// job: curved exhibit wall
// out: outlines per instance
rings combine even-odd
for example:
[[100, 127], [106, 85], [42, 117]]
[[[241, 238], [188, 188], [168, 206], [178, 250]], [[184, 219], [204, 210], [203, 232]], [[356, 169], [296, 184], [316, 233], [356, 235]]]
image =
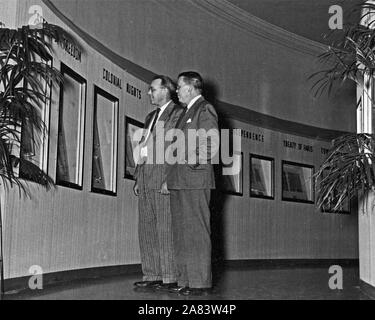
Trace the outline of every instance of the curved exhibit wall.
[[308, 80], [308, 76], [324, 67], [317, 63], [316, 57], [325, 50], [324, 46], [276, 27], [252, 16], [224, 0], [128, 0], [124, 1], [78, 0], [52, 0], [53, 4], [78, 26], [120, 55], [156, 73], [166, 74], [176, 77], [180, 71], [192, 69], [199, 71], [210, 83], [217, 99], [276, 117], [314, 126], [345, 131], [355, 131], [355, 84], [340, 91], [331, 98], [324, 97], [314, 98], [310, 90], [313, 82]]
[[[30, 183], [32, 199], [20, 199], [17, 190], [1, 194], [1, 206], [4, 224], [4, 256], [5, 278], [15, 278], [29, 275], [30, 266], [39, 265], [45, 273], [97, 267], [140, 264], [138, 240], [138, 202], [132, 191], [134, 181], [128, 178], [125, 168], [126, 141], [125, 136], [126, 124], [144, 121], [145, 116], [152, 108], [147, 97], [148, 83], [153, 74], [161, 72], [172, 75], [186, 68], [202, 69], [204, 75], [217, 85], [220, 110], [224, 112], [221, 120], [227, 127], [240, 129], [243, 160], [242, 175], [236, 179], [238, 190], [216, 190], [212, 216], [212, 231], [215, 259], [358, 259], [357, 236], [357, 218], [353, 204], [351, 214], [324, 213], [317, 209], [313, 192], [310, 187], [311, 200], [289, 201], [294, 197], [308, 194], [298, 190], [283, 192], [282, 171], [288, 169], [290, 174], [301, 172], [301, 168], [312, 174], [318, 167], [330, 146], [330, 141], [316, 138], [322, 131], [327, 136], [335, 136], [337, 132], [319, 128], [319, 118], [323, 127], [330, 126], [328, 114], [336, 112], [338, 117], [346, 118], [347, 114], [339, 112], [326, 101], [324, 105], [308, 98], [307, 88], [301, 85], [302, 75], [308, 71], [300, 62], [312, 61], [312, 56], [306, 48], [293, 49], [278, 43], [281, 53], [264, 54], [261, 49], [275, 43], [257, 36], [251, 50], [248, 44], [232, 50], [231, 63], [222, 57], [224, 40], [231, 48], [239, 41], [238, 34], [229, 42], [228, 38], [235, 27], [217, 23], [217, 18], [195, 5], [206, 2], [187, 2], [173, 1], [174, 6], [166, 6], [164, 2], [153, 11], [145, 11], [145, 3], [141, 1], [139, 7], [131, 0], [124, 21], [138, 25], [126, 31], [115, 25], [116, 20], [112, 19], [112, 29], [106, 31], [108, 40], [115, 36], [119, 47], [128, 48], [129, 52], [122, 57], [110, 50], [117, 48], [103, 46], [76, 26], [87, 20], [93, 24], [97, 13], [115, 7], [111, 1], [96, 8], [83, 1], [67, 1], [63, 11], [75, 21], [70, 21], [48, 1], [25, 0], [18, 2], [16, 25], [27, 24], [31, 16], [29, 10], [32, 5], [41, 6], [44, 20], [62, 26], [76, 38], [80, 47], [54, 45], [53, 65], [60, 70], [71, 70], [72, 79], [83, 82], [86, 90], [82, 131], [82, 183], [77, 187], [60, 183], [55, 190], [47, 192]], [[150, 21], [156, 22], [154, 15], [161, 14], [160, 25], [166, 24], [166, 14], [174, 19], [179, 5], [188, 14], [191, 9], [197, 19], [191, 25], [210, 28], [214, 20], [217, 26], [211, 32], [223, 32], [222, 41], [212, 39], [207, 41], [218, 44], [209, 59], [203, 51], [191, 57], [180, 51], [178, 59], [165, 60], [163, 64], [155, 61], [167, 59], [141, 37], [139, 28], [147, 33], [148, 42], [163, 43], [165, 38], [151, 26]], [[103, 92], [102, 99], [108, 97], [117, 106], [111, 114], [117, 116], [112, 123], [115, 137], [113, 166], [115, 175], [112, 184], [114, 192], [100, 193], [92, 187], [95, 170], [94, 122], [99, 92]], [[61, 117], [61, 104], [66, 91], [53, 88], [50, 109], [47, 171], [55, 179], [58, 171], [59, 121]], [[259, 196], [259, 189], [250, 187], [250, 161], [255, 158], [253, 165], [272, 163], [272, 197]], [[296, 79], [284, 79], [276, 72], [263, 75], [259, 70], [268, 70], [268, 63], [250, 65], [253, 72], [240, 79], [243, 91], [236, 87], [240, 83], [232, 70], [250, 70], [249, 60], [272, 57], [281, 70], [285, 69], [286, 76], [300, 74]], [[314, 105], [315, 112], [311, 113], [310, 107], [303, 108], [304, 118], [297, 100], [302, 100], [303, 93], [291, 91], [293, 84], [304, 89], [307, 104]], [[176, 25], [167, 43], [173, 43], [182, 34], [186, 40], [190, 33], [182, 33], [187, 24], [186, 20], [183, 25]], [[276, 108], [271, 102], [273, 98], [284, 106], [284, 99], [292, 104], [285, 106], [290, 114], [276, 117], [282, 108]], [[266, 90], [254, 79], [256, 73], [260, 79], [280, 78]], [[116, 15], [121, 18], [125, 1], [118, 1]], [[350, 130], [351, 124], [344, 128], [337, 118], [332, 128]], [[97, 19], [96, 29], [101, 30], [101, 23], [109, 23], [107, 19]], [[105, 43], [100, 37], [101, 31], [93, 31], [89, 33]], [[288, 67], [286, 60], [298, 62], [295, 68]], [[216, 69], [211, 60], [222, 61]], [[141, 47], [139, 55], [130, 52]], [[136, 20], [148, 16], [147, 20], [142, 23]], [[282, 94], [277, 100], [274, 91]], [[207, 16], [208, 21], [203, 23], [201, 19]], [[54, 1], [61, 7], [64, 2]], [[294, 122], [299, 116], [302, 123]], [[88, 5], [84, 11], [81, 3]], [[272, 117], [265, 111], [272, 111]]]

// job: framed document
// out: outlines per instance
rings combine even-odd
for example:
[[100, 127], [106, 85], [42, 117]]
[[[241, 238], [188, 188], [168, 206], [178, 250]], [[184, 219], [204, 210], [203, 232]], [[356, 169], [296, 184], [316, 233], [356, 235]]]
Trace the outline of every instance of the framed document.
[[94, 105], [93, 146], [92, 169], [92, 176], [91, 187], [93, 192], [96, 192], [111, 195], [116, 195], [117, 183], [117, 156], [118, 108], [119, 100], [107, 92], [95, 86], [94, 90], [95, 100]]
[[310, 165], [306, 165], [287, 161], [282, 161], [282, 200], [289, 201], [301, 202], [310, 203], [314, 203], [314, 194], [313, 181], [314, 167]]
[[[221, 179], [219, 183], [219, 189], [225, 193], [234, 195], [243, 196], [243, 153], [240, 154], [234, 155], [234, 160], [230, 165], [224, 164], [222, 166], [222, 172]], [[230, 174], [224, 174], [224, 172], [228, 173]]]
[[250, 196], [253, 197], [269, 199], [274, 199], [274, 159], [253, 154], [250, 154]]
[[135, 180], [134, 176], [136, 165], [134, 158], [134, 148], [138, 145], [138, 141], [135, 141], [133, 138], [136, 131], [144, 127], [143, 123], [128, 117], [125, 117], [125, 168], [124, 172], [126, 173], [124, 177], [128, 179]]
[[[350, 201], [348, 196], [344, 199], [339, 208], [335, 209], [334, 208], [336, 205], [341, 195], [334, 189], [335, 190], [332, 190], [334, 198], [333, 202], [329, 203], [328, 202], [323, 204], [321, 208], [321, 211], [327, 213], [350, 214], [351, 208], [351, 201]], [[326, 177], [328, 169], [322, 172], [322, 180]]]
[[64, 82], [60, 86], [60, 99], [59, 112], [57, 152], [56, 184], [64, 186], [82, 190], [83, 180], [83, 162], [84, 140], [85, 109], [86, 101], [86, 80], [64, 64], [61, 64], [61, 72], [64, 78]]

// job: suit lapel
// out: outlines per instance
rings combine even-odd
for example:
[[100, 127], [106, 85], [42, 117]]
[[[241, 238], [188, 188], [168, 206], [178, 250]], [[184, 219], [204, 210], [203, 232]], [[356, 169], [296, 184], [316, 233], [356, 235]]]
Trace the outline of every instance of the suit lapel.
[[172, 102], [169, 103], [169, 104], [162, 114], [159, 119], [159, 121], [163, 121], [166, 122], [168, 121], [173, 110], [175, 106], [176, 105]]
[[144, 128], [147, 129], [151, 126], [152, 123], [155, 116], [156, 110], [157, 109], [153, 110], [145, 123], [145, 124]]
[[191, 107], [186, 113], [180, 123], [178, 127], [180, 129], [184, 129], [185, 125], [186, 127], [186, 122], [195, 114], [198, 109], [200, 105], [204, 100], [203, 96], [202, 98], [201, 96]]
[[[172, 102], [170, 102], [166, 109], [163, 112], [158, 121], [158, 123], [161, 121], [165, 122], [164, 123], [164, 128], [165, 132], [167, 132], [171, 125], [170, 122], [170, 118], [173, 111], [176, 105]], [[153, 132], [153, 139], [156, 146], [156, 136], [155, 132]], [[156, 126], [155, 126], [153, 131], [156, 131], [155, 130]], [[154, 118], [153, 116], [152, 119]]]

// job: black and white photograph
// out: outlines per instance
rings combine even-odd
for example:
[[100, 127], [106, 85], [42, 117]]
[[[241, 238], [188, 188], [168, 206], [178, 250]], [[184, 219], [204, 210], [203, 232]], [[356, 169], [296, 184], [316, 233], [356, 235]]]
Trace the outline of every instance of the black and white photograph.
[[0, 300], [119, 300], [128, 305], [125, 309], [130, 318], [170, 318], [224, 315], [230, 317], [246, 315], [252, 302], [262, 300], [375, 300], [375, 192], [374, 79], [375, 63], [375, 1], [360, 0], [0, 0]]

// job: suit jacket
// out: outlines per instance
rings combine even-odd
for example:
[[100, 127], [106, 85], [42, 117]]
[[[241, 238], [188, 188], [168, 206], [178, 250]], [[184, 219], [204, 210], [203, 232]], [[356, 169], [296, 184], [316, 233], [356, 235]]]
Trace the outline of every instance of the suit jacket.
[[[170, 130], [174, 128], [183, 108], [172, 101], [163, 112], [160, 117], [157, 124], [148, 138], [145, 144], [147, 146], [148, 154], [148, 158], [152, 156], [152, 157], [148, 162], [146, 158], [143, 164], [138, 164], [136, 168], [135, 177], [138, 183], [143, 183], [150, 189], [160, 189], [162, 182], [166, 180], [166, 164], [164, 160], [162, 163], [157, 163], [157, 151], [164, 159], [165, 151], [169, 145], [168, 141], [165, 141], [165, 136], [161, 137], [157, 137], [156, 132], [156, 126], [164, 122], [164, 135]], [[145, 130], [149, 127], [155, 116], [156, 110], [154, 110], [146, 116], [145, 123]], [[164, 141], [164, 148], [162, 149], [161, 141]]]
[[[185, 154], [179, 157], [177, 152], [178, 160], [176, 164], [168, 165], [167, 172], [167, 178], [166, 180], [168, 189], [215, 189], [215, 178], [212, 164], [209, 160], [212, 154], [218, 153], [219, 147], [219, 140], [218, 119], [217, 114], [213, 106], [201, 96], [191, 107], [186, 113], [176, 128], [181, 130], [184, 134], [185, 144]], [[198, 130], [203, 129], [207, 132], [210, 130], [216, 132], [215, 139], [196, 139], [196, 148], [189, 147], [188, 138], [189, 137], [188, 130], [193, 129]], [[195, 164], [190, 163], [193, 158], [195, 160]]]

